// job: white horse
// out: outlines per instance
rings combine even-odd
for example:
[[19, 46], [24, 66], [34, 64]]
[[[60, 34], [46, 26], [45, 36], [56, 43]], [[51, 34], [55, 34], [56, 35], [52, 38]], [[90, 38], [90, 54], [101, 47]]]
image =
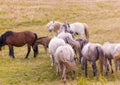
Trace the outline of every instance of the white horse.
[[67, 43], [72, 46], [72, 48], [74, 49], [76, 56], [76, 60], [78, 55], [80, 56], [79, 51], [80, 45], [78, 41], [76, 41], [70, 33], [64, 31], [60, 33], [57, 35], [57, 37], [62, 39]]
[[66, 70], [69, 69], [72, 71], [72, 77], [74, 80], [75, 68], [75, 63], [74, 56], [75, 56], [74, 52], [72, 48], [69, 44], [64, 44], [66, 45], [59, 46], [56, 51], [55, 55], [55, 59], [56, 65], [57, 75], [60, 74], [60, 77], [61, 75], [63, 81], [64, 81], [65, 84], [66, 82]]
[[65, 41], [62, 39], [55, 37], [51, 39], [48, 46], [50, 55], [51, 63], [52, 68], [53, 67], [54, 61], [54, 55], [56, 51], [57, 48], [62, 45], [65, 45]]
[[[119, 54], [115, 54], [119, 52], [120, 52], [120, 44], [118, 43], [114, 43], [106, 42], [103, 44], [103, 48], [105, 55], [105, 57], [108, 58], [109, 64], [110, 64], [112, 73], [113, 73], [112, 65], [112, 61], [110, 60], [114, 59], [115, 61], [115, 66], [116, 64], [115, 68], [117, 72], [117, 65], [118, 67], [117, 62], [119, 62], [120, 57], [119, 59], [118, 56], [115, 56]], [[117, 58], [118, 58], [118, 59], [117, 60]]]
[[56, 34], [57, 34], [61, 32], [62, 31], [64, 31], [62, 30], [67, 28], [67, 31], [75, 35], [75, 34], [79, 34], [82, 39], [84, 35], [86, 36], [87, 40], [89, 40], [89, 36], [88, 25], [85, 23], [76, 22], [71, 24], [65, 23], [67, 22], [63, 23], [56, 21], [52, 21], [47, 24], [47, 25], [49, 28], [50, 33], [53, 29]]
[[60, 28], [60, 31], [65, 31], [69, 32], [74, 35], [76, 34], [80, 35], [81, 38], [85, 37], [83, 36], [85, 35], [87, 40], [89, 40], [89, 38], [88, 25], [85, 23], [81, 23], [77, 22], [70, 24], [69, 24], [66, 22], [62, 24]]

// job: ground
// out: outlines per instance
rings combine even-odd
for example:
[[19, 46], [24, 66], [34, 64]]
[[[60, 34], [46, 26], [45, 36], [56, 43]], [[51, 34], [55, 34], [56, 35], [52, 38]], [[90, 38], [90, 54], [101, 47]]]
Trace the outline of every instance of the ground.
[[[63, 0], [4, 0], [0, 0], [0, 34], [4, 33], [4, 32], [9, 30], [16, 31], [22, 31], [29, 30], [34, 32], [38, 34], [39, 37], [45, 36], [49, 36], [52, 37], [56, 34], [53, 32], [49, 32], [45, 27], [45, 26], [49, 21], [54, 20], [64, 22], [66, 21], [70, 23], [76, 22], [80, 22], [87, 23], [89, 27], [90, 37], [90, 42], [96, 42], [102, 44], [107, 41], [116, 43], [115, 42], [119, 43], [120, 41], [120, 1], [116, 0]], [[27, 51], [27, 47], [26, 46], [20, 47], [15, 47], [15, 59], [12, 59], [12, 58], [8, 56], [8, 47], [6, 46], [2, 48], [2, 51], [0, 51], [0, 85], [63, 85], [63, 83], [59, 77], [56, 77], [55, 70], [50, 68], [50, 63], [49, 54], [45, 54], [45, 52], [43, 46], [39, 46], [39, 53], [36, 59], [33, 58], [33, 52], [30, 53], [29, 58], [30, 59], [24, 59], [24, 57]], [[119, 85], [120, 76], [120, 72], [119, 72], [112, 74], [110, 72], [108, 76], [99, 76], [99, 78], [94, 78], [92, 74], [92, 70], [90, 64], [88, 71], [89, 71], [88, 78], [84, 78], [84, 71], [81, 70], [81, 67], [79, 63], [77, 63], [76, 79], [72, 81], [69, 73], [68, 72], [67, 83], [69, 85]]]

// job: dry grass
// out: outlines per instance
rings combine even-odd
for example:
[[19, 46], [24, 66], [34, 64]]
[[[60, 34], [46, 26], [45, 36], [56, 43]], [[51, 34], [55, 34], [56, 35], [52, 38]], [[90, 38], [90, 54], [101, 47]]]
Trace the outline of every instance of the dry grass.
[[[87, 0], [4, 0], [0, 0], [0, 34], [1, 34], [8, 30], [17, 31], [31, 30], [32, 31], [37, 33], [39, 37], [44, 36], [54, 36], [54, 33], [49, 33], [47, 29], [45, 29], [45, 26], [49, 21], [54, 20], [63, 21], [61, 22], [67, 21], [71, 23], [76, 22], [84, 22], [88, 24], [89, 25], [90, 37], [90, 41], [93, 42], [104, 43], [105, 41], [116, 42], [120, 42], [120, 11], [120, 1], [116, 0], [91, 0], [93, 1]], [[32, 52], [30, 55], [28, 60], [23, 59], [26, 53], [26, 46], [22, 47], [19, 48], [15, 47], [15, 53], [16, 59], [12, 60], [14, 59], [9, 58], [8, 53], [8, 48], [6, 45], [0, 53], [0, 84], [3, 85], [60, 85], [64, 84], [60, 81], [60, 78], [56, 77], [55, 72], [55, 70], [51, 70], [50, 68], [49, 61], [49, 56], [45, 54], [44, 50], [42, 46], [39, 46], [39, 54], [37, 58], [37, 59], [32, 58]], [[88, 78], [84, 78], [84, 73], [81, 69], [79, 63], [78, 65], [79, 69], [77, 70], [76, 75], [76, 80], [72, 82], [70, 76], [68, 76], [68, 85], [119, 85], [119, 78], [120, 80], [119, 71], [116, 75], [112, 74], [109, 74], [109, 76], [101, 77], [98, 79], [93, 78], [92, 74], [92, 70], [90, 66], [89, 71], [89, 76]]]

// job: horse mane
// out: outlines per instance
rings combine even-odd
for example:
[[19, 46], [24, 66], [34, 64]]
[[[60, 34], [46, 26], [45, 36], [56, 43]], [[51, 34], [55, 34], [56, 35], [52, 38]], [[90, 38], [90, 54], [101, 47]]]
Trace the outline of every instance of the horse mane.
[[77, 42], [79, 42], [68, 37], [66, 39], [66, 43], [71, 44], [73, 46], [77, 46]]
[[89, 42], [89, 41], [85, 39], [80, 39], [80, 38], [75, 40], [79, 41], [81, 48], [80, 46], [81, 51], [84, 46], [85, 45]]
[[0, 40], [0, 44], [1, 46], [5, 45], [6, 38], [11, 35], [13, 35], [13, 32], [11, 31], [7, 31], [1, 35]]

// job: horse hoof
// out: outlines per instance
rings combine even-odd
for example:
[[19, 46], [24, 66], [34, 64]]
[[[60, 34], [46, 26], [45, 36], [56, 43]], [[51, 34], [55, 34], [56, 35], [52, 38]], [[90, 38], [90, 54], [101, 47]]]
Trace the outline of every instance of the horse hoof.
[[105, 75], [108, 76], [108, 72], [106, 72]]
[[28, 59], [26, 56], [24, 59]]
[[72, 77], [72, 80], [75, 80], [75, 77]]

